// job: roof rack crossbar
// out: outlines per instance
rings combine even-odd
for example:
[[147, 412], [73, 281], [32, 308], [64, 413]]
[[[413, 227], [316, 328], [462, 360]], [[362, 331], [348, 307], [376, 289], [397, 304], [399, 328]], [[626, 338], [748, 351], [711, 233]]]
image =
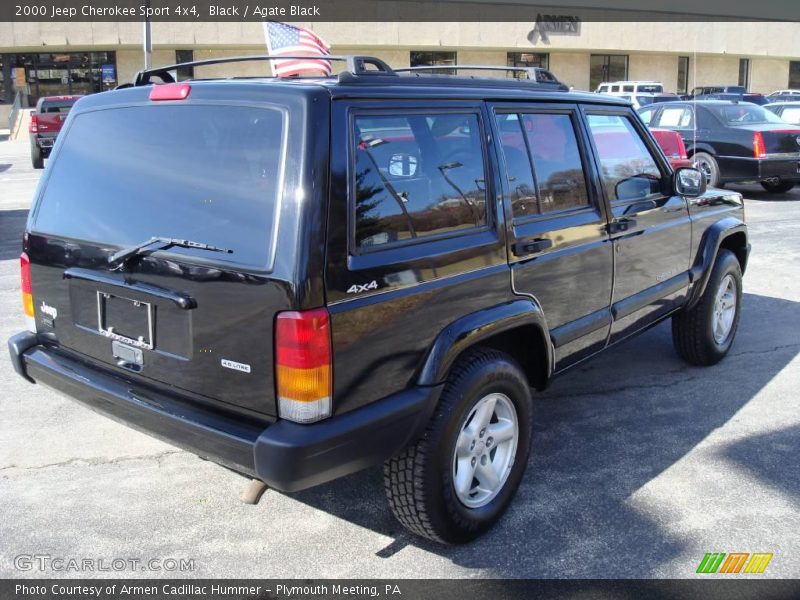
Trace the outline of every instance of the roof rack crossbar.
[[394, 70], [395, 73], [434, 71], [445, 70], [467, 70], [490, 71], [524, 72], [530, 80], [537, 80], [534, 75], [536, 67], [503, 66], [501, 65], [421, 65], [419, 66], [395, 69]]
[[356, 55], [304, 55], [262, 55], [240, 56], [208, 59], [181, 63], [144, 70], [137, 73], [134, 82], [134, 86], [143, 86], [152, 83], [151, 78], [155, 76], [165, 83], [174, 83], [175, 79], [170, 72], [183, 68], [190, 68], [221, 64], [255, 61], [270, 61], [288, 59], [319, 59], [346, 63], [346, 72], [355, 76], [379, 74], [384, 75], [394, 75], [394, 71], [387, 63], [376, 57]]

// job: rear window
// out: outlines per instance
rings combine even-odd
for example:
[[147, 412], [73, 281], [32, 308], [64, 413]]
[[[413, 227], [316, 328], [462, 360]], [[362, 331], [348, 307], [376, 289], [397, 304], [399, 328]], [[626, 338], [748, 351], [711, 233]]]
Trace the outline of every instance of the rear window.
[[[283, 114], [279, 109], [185, 105], [181, 106], [145, 106], [96, 111], [77, 115], [63, 140], [61, 149], [49, 169], [49, 177], [35, 216], [34, 228], [39, 232], [86, 241], [124, 246], [139, 243], [155, 236], [189, 239], [231, 249], [233, 254], [212, 256], [218, 260], [227, 255], [232, 262], [262, 267], [268, 263], [275, 216], [282, 181], [284, 136]], [[174, 248], [175, 253], [198, 254], [197, 250]]]
[[768, 123], [782, 123], [782, 120], [773, 113], [759, 106], [748, 103], [729, 104], [731, 105], [709, 106], [709, 109], [726, 124], [734, 126], [739, 124]]
[[43, 102], [40, 110], [40, 114], [67, 114], [75, 104], [76, 100], [68, 100], [70, 101]]
[[641, 84], [637, 86], [637, 91], [643, 93], [663, 93], [663, 86], [656, 84], [647, 84], [641, 85]]

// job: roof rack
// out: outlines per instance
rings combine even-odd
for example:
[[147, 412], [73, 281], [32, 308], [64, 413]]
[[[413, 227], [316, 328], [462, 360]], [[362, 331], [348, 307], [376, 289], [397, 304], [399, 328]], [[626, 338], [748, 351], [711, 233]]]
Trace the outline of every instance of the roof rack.
[[423, 65], [419, 66], [395, 69], [394, 73], [404, 73], [408, 72], [413, 73], [417, 72], [432, 71], [451, 70], [455, 71], [460, 70], [493, 71], [520, 72], [524, 72], [527, 76], [529, 80], [536, 81], [535, 70], [539, 67], [527, 67], [511, 66], [489, 65]]
[[[254, 55], [207, 59], [181, 63], [149, 69], [138, 72], [134, 81], [134, 86], [142, 86], [152, 84], [151, 78], [155, 76], [165, 83], [174, 83], [175, 79], [170, 72], [180, 68], [189, 68], [220, 64], [254, 61], [269, 61], [289, 59], [320, 59], [346, 63], [346, 73], [355, 76], [394, 75], [395, 71], [386, 63], [380, 59], [375, 57], [358, 55]], [[369, 66], [375, 67], [369, 70]]]

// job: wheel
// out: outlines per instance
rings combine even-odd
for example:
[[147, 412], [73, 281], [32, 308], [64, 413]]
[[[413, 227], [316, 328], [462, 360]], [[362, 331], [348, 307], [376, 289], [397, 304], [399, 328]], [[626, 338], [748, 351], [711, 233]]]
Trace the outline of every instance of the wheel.
[[495, 350], [480, 349], [471, 352], [457, 362], [447, 380], [434, 415], [419, 440], [384, 464], [384, 483], [389, 504], [397, 520], [413, 533], [444, 543], [465, 543], [477, 537], [491, 527], [507, 508], [522, 478], [528, 457], [532, 426], [531, 394], [527, 379], [515, 361], [508, 355]]
[[774, 181], [764, 181], [760, 182], [761, 186], [768, 192], [773, 193], [784, 193], [789, 191], [795, 186], [795, 182], [779, 180], [781, 179], [778, 179]]
[[44, 169], [44, 159], [43, 154], [41, 150], [38, 146], [32, 146], [31, 151], [31, 155], [32, 165], [34, 169]]
[[672, 318], [673, 341], [678, 354], [685, 360], [693, 365], [705, 366], [717, 363], [727, 354], [733, 342], [739, 324], [742, 292], [742, 275], [740, 265], [735, 255], [730, 250], [720, 249], [706, 288], [698, 303], [692, 309], [681, 311]]
[[692, 159], [694, 166], [704, 174], [708, 187], [716, 187], [719, 182], [719, 167], [714, 157], [704, 152], [698, 152], [693, 155]]

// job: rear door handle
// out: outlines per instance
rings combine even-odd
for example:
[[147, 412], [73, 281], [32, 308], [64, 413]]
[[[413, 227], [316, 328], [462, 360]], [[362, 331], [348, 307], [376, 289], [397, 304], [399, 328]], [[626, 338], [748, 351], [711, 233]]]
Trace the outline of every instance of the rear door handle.
[[512, 249], [515, 256], [520, 256], [537, 253], [552, 247], [553, 244], [552, 239], [545, 238], [523, 241], [513, 244]]

